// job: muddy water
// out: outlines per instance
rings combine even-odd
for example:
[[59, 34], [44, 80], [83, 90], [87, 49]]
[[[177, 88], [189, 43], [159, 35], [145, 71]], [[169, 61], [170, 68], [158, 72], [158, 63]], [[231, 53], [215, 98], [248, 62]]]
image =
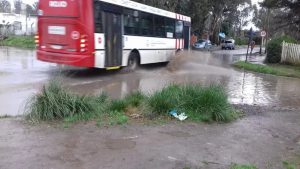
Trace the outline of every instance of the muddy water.
[[[174, 72], [168, 71], [165, 64], [147, 65], [141, 67], [138, 71], [128, 74], [123, 74], [118, 71], [109, 72], [104, 70], [75, 68], [40, 62], [35, 59], [35, 51], [23, 50], [12, 48], [0, 48], [0, 115], [19, 115], [23, 113], [25, 100], [40, 89], [42, 85], [52, 78], [59, 76], [62, 80], [65, 86], [70, 88], [73, 91], [80, 94], [94, 94], [104, 92], [115, 98], [122, 97], [134, 90], [140, 90], [147, 93], [163, 88], [166, 84], [175, 83], [180, 84], [195, 83], [207, 86], [213, 84], [218, 84], [224, 86], [229, 95], [230, 102], [237, 104], [244, 104], [277, 107], [300, 108], [300, 91], [298, 88], [300, 85], [300, 79], [280, 77], [253, 73], [236, 70], [230, 67], [231, 63], [242, 58], [245, 51], [242, 49], [234, 51], [217, 51], [212, 54], [210, 53], [194, 52], [187, 54], [179, 61]], [[259, 57], [252, 57], [249, 59], [255, 62], [264, 59]]]

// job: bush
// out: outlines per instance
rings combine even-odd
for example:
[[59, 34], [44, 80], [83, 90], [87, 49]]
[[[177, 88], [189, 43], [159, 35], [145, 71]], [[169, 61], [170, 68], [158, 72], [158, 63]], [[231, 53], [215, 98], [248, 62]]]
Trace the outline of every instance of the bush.
[[269, 63], [279, 63], [281, 61], [282, 47], [282, 42], [284, 41], [290, 43], [294, 43], [298, 42], [293, 38], [288, 36], [283, 36], [275, 38], [268, 42], [267, 47], [267, 53], [266, 62]]
[[241, 38], [236, 38], [235, 40], [235, 44], [238, 45], [247, 45], [248, 44], [248, 40], [249, 39], [245, 38], [239, 37]]

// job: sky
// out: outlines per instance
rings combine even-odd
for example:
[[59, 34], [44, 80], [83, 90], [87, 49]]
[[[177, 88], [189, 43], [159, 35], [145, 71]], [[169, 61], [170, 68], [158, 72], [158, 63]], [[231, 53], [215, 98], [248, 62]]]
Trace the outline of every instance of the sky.
[[[258, 28], [254, 25], [255, 24], [251, 22], [244, 28], [249, 29], [252, 27], [254, 30], [258, 30]], [[252, 5], [256, 4], [259, 8], [259, 6], [258, 3], [264, 1], [262, 0], [250, 0], [252, 1]], [[252, 17], [251, 15], [250, 17]]]

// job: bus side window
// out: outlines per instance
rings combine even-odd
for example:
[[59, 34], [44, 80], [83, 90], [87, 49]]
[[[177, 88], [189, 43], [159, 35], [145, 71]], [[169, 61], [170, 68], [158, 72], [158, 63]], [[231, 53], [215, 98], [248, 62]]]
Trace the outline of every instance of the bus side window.
[[175, 30], [175, 36], [178, 40], [179, 39], [183, 38], [183, 21], [176, 21]]
[[157, 37], [161, 37], [165, 38], [166, 34], [165, 33], [165, 25], [164, 18], [160, 16], [154, 16], [154, 28], [155, 30], [154, 35]]
[[169, 18], [165, 18], [165, 34], [167, 38], [174, 38], [175, 26], [175, 20]]
[[139, 24], [140, 26], [139, 12], [137, 11], [132, 10], [128, 9], [124, 9], [124, 31], [125, 35], [139, 35]]
[[153, 15], [145, 13], [142, 13], [141, 16], [141, 35], [144, 36], [154, 36], [153, 31], [154, 27], [153, 22]]
[[95, 2], [94, 7], [94, 14], [95, 32], [98, 33], [103, 33], [103, 28], [102, 15], [102, 11], [100, 5], [100, 3], [99, 2]]

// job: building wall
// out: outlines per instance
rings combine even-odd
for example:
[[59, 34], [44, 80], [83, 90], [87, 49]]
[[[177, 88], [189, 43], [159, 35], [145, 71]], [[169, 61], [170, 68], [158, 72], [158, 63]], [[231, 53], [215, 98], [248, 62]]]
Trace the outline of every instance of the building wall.
[[12, 35], [10, 34], [17, 35], [32, 35], [36, 33], [37, 29], [37, 17], [34, 16], [26, 17], [27, 16], [22, 14], [4, 13], [0, 13], [0, 34], [3, 35]]

